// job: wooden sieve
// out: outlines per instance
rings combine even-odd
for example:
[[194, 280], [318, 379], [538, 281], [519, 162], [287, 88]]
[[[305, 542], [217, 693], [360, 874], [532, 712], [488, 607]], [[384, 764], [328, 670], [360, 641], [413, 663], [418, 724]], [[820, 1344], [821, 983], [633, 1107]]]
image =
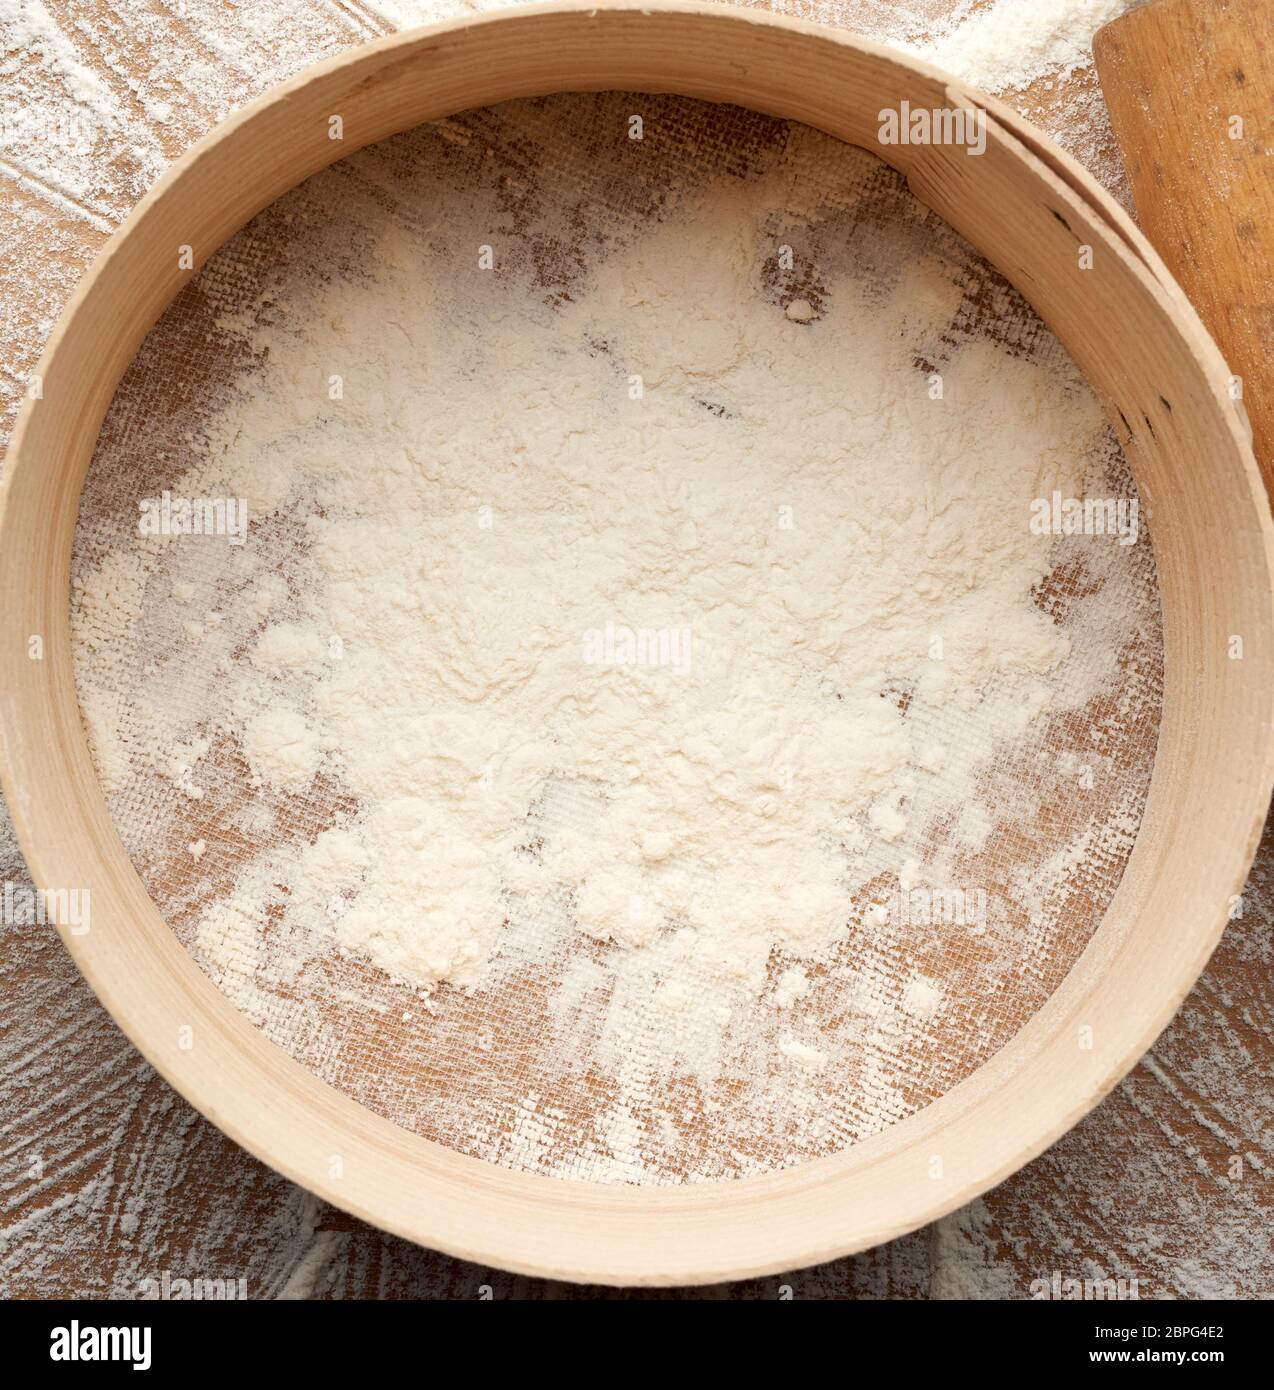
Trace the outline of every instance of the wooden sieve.
[[[328, 1200], [387, 1229], [451, 1253], [530, 1273], [621, 1284], [702, 1282], [812, 1264], [893, 1237], [965, 1203], [1034, 1156], [1097, 1102], [1149, 1046], [1205, 963], [1250, 863], [1270, 792], [1270, 519], [1243, 425], [1227, 395], [1227, 368], [1149, 246], [1089, 177], [1006, 109], [885, 48], [789, 21], [680, 3], [653, 8], [556, 6], [434, 27], [383, 41], [311, 70], [240, 112], [172, 168], [114, 238], [75, 295], [39, 369], [41, 390], [19, 420], [0, 502], [5, 791], [36, 884], [90, 886], [93, 928], [64, 937], [89, 981], [141, 1051], [189, 1100], [256, 1155]], [[652, 1190], [522, 1175], [455, 1152], [395, 1125], [322, 1082], [257, 1031], [202, 974], [170, 931], [129, 860], [99, 790], [78, 715], [67, 618], [68, 573], [81, 489], [110, 400], [144, 336], [207, 257], [274, 198], [350, 151], [425, 121], [520, 96], [615, 89], [675, 93], [798, 120], [878, 154], [906, 176], [914, 193], [980, 249], [1042, 315], [1100, 394], [1154, 515], [1153, 535], [1164, 623], [1164, 698], [1158, 751], [1142, 825], [1120, 886], [1083, 954], [1042, 1008], [995, 1056], [932, 1104], [845, 1151], [767, 1176]], [[880, 111], [908, 106], [986, 111], [987, 152], [971, 159], [958, 144], [877, 144]], [[343, 140], [330, 140], [332, 114], [342, 116]], [[44, 637], [44, 657], [31, 660], [31, 636]]]

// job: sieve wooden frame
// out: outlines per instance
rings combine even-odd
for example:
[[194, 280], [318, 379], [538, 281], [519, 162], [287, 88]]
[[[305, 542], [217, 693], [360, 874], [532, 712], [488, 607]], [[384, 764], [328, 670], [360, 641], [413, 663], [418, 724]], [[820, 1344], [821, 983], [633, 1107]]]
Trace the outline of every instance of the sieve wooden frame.
[[[147, 1059], [210, 1120], [269, 1165], [339, 1207], [396, 1234], [468, 1259], [529, 1274], [616, 1284], [688, 1284], [782, 1271], [830, 1259], [897, 1236], [969, 1202], [1043, 1150], [1102, 1098], [1149, 1047], [1204, 967], [1247, 876], [1274, 783], [1274, 543], [1267, 501], [1220, 354], [1148, 243], [1088, 174], [1006, 107], [905, 56], [840, 31], [711, 4], [570, 2], [444, 23], [381, 40], [309, 69], [236, 113], [172, 166], [110, 240], [68, 303], [37, 370], [42, 390], [20, 413], [0, 493], [0, 773], [19, 839], [37, 887], [91, 889], [91, 930], [62, 937], [99, 998]], [[111, 397], [146, 333], [195, 271], [179, 268], [179, 247], [191, 246], [195, 270], [253, 215], [296, 183], [351, 151], [427, 120], [521, 96], [614, 89], [674, 93], [798, 120], [878, 153], [906, 175], [914, 192], [984, 253], [1039, 311], [1096, 389], [1127, 449], [1152, 525], [1164, 621], [1165, 688], [1159, 744], [1142, 826], [1121, 884], [1093, 938], [1057, 991], [996, 1056], [934, 1103], [851, 1149], [771, 1176], [648, 1190], [527, 1176], [458, 1154], [397, 1127], [320, 1081], [254, 1028], [200, 971], [161, 917], [126, 855], [97, 784], [79, 714], [69, 641], [69, 570], [80, 492]], [[907, 99], [913, 109], [985, 111], [987, 150], [972, 156], [961, 145], [878, 145], [878, 113]], [[329, 139], [330, 116], [342, 116], [343, 140]]]

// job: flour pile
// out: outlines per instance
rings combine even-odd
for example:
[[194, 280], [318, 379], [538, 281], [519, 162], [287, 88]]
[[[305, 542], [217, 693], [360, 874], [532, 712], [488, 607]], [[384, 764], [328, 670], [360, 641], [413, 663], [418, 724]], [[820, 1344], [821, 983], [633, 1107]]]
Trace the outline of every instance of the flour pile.
[[[516, 1166], [645, 1182], [773, 1167], [737, 1137], [686, 1164], [670, 1158], [744, 1090], [749, 1125], [804, 1154], [837, 1147], [915, 1108], [891, 1061], [945, 1026], [988, 1028], [1018, 935], [1040, 954], [1090, 852], [1115, 853], [1136, 828], [1137, 791], [1106, 820], [1038, 850], [1000, 849], [1012, 784], [1071, 779], [1097, 751], [1063, 738], [1043, 765], [1042, 729], [1074, 718], [1119, 676], [1136, 624], [1123, 548], [1040, 536], [1028, 524], [1034, 498], [1108, 490], [1119, 457], [1092, 395], [1056, 348], [1028, 352], [954, 330], [970, 292], [906, 195], [902, 221], [865, 221], [856, 193], [834, 215], [856, 222], [842, 268], [810, 261], [834, 162], [878, 186], [877, 161], [795, 128], [756, 178], [706, 177], [663, 216], [635, 224], [579, 267], [568, 292], [534, 293], [488, 206], [454, 206], [441, 226], [382, 217], [341, 270], [217, 322], [244, 368], [238, 386], [181, 439], [163, 485], [173, 499], [247, 499], [250, 537], [135, 535], [76, 575], [74, 614], [82, 698], [96, 760], [113, 801], [133, 806], [167, 786], [161, 842], [178, 834], [189, 891], [184, 911], [195, 956], [247, 1014], [328, 1077], [366, 1069], [342, 1039], [341, 1010], [390, 1012], [430, 1067], [461, 1067], [446, 1091], [446, 1140]], [[990, 909], [918, 936], [899, 888], [976, 895]], [[1061, 560], [1084, 579], [1063, 607], [1100, 592], [1080, 629], [1055, 604]], [[458, 1118], [475, 1056], [504, 1082]], [[855, 1117], [820, 1114], [853, 1058]], [[587, 1144], [559, 1094], [589, 1076]]]
[[392, 232], [377, 248], [373, 285], [334, 282], [316, 301], [312, 321], [255, 335], [250, 347], [267, 365], [197, 447], [205, 459], [173, 486], [175, 496], [244, 496], [255, 518], [294, 506], [305, 512], [305, 584], [298, 613], [270, 621], [275, 576], [258, 574], [250, 610], [266, 618], [243, 663], [230, 660], [240, 633], [191, 625], [192, 658], [228, 675], [237, 737], [257, 783], [304, 789], [322, 771], [358, 799], [359, 811], [319, 835], [298, 860], [290, 916], [333, 902], [338, 941], [404, 981], [480, 986], [504, 919], [567, 906], [580, 931], [759, 993], [774, 949], [807, 959], [847, 936], [855, 855], [869, 837], [898, 840], [915, 798], [940, 778], [948, 750], [918, 733], [948, 704], [1019, 732], [1050, 698], [1040, 680], [1067, 655], [1068, 642], [1030, 597], [1049, 569], [1051, 541], [1027, 527], [1032, 498], [1083, 491], [1080, 459], [1100, 449], [1106, 426], [1081, 383], [971, 343], [932, 381], [912, 360], [950, 321], [956, 292], [922, 262], [909, 267], [883, 304], [839, 284], [824, 317], [803, 323], [759, 293], [769, 257], [757, 224], [775, 190], [764, 184], [712, 196], [692, 217], [653, 230], [559, 311], [495, 312], [491, 295], [456, 315], [449, 285], [422, 273], [419, 248]]

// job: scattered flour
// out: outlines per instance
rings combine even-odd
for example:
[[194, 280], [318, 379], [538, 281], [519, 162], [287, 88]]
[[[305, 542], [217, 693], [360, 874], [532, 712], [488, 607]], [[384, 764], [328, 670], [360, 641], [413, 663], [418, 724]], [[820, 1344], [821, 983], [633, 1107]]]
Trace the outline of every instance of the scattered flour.
[[1045, 75], [1064, 81], [1092, 61], [1091, 40], [1097, 30], [1126, 11], [1134, 0], [999, 0], [976, 8], [966, 3], [957, 7], [954, 15], [928, 38], [907, 41], [903, 46], [976, 86], [992, 91], [1024, 89]]
[[[180, 496], [261, 494], [302, 508], [307, 582], [300, 614], [265, 625], [245, 662], [228, 668], [236, 738], [258, 783], [300, 790], [323, 768], [361, 808], [303, 851], [307, 888], [349, 902], [334, 924], [340, 944], [408, 983], [481, 985], [503, 921], [565, 904], [582, 933], [635, 950], [672, 951], [687, 969], [760, 994], [775, 949], [806, 960], [845, 938], [855, 883], [847, 846], [902, 838], [919, 788], [937, 784], [934, 747], [917, 736], [942, 709], [987, 710], [1018, 732], [1043, 708], [1035, 682], [1065, 659], [1070, 643], [1030, 596], [1050, 568], [1051, 541], [1025, 524], [1033, 496], [1082, 490], [1084, 459], [1102, 450], [1106, 425], [1081, 383], [973, 342], [946, 366], [941, 400], [912, 361], [917, 340], [936, 338], [954, 308], [923, 261], [907, 269], [884, 307], [842, 283], [821, 321], [781, 312], [757, 292], [768, 256], [760, 225], [774, 191], [763, 181], [746, 191], [719, 189], [691, 214], [652, 230], [557, 313], [523, 308], [456, 323], [446, 285], [419, 273], [416, 248], [392, 235], [377, 249], [374, 287], [333, 282], [303, 325], [257, 334], [251, 352], [268, 363], [197, 447], [204, 458], [175, 485]], [[101, 714], [87, 701], [97, 746], [111, 746], [114, 703]], [[258, 545], [248, 559], [264, 569], [276, 558]], [[100, 576], [117, 604], [116, 565]], [[96, 581], [81, 612], [98, 612]]]
[[[590, 260], [566, 295], [546, 299], [476, 254], [492, 213], [457, 205], [434, 267], [398, 218], [369, 225], [353, 272], [292, 285], [285, 312], [217, 320], [246, 375], [179, 445], [187, 471], [163, 480], [176, 496], [249, 497], [248, 545], [207, 537], [138, 537], [79, 572], [75, 613], [84, 711], [113, 796], [131, 801], [154, 769], [202, 809], [178, 843], [217, 889], [192, 903], [194, 954], [242, 1010], [319, 1070], [342, 1050], [323, 1014], [358, 997], [343, 982], [322, 1005], [327, 972], [363, 985], [367, 1013], [402, 1026], [427, 1059], [481, 1057], [513, 1081], [516, 1113], [478, 1095], [444, 1137], [502, 1163], [633, 1182], [771, 1167], [748, 1130], [779, 1136], [796, 1153], [827, 1152], [914, 1109], [896, 1060], [938, 1021], [989, 1036], [982, 1008], [1002, 1013], [997, 974], [1019, 953], [1046, 977], [1054, 912], [1024, 864], [1016, 898], [1033, 906], [1026, 936], [1010, 902], [927, 956], [912, 919], [891, 913], [893, 884], [950, 885], [1001, 831], [1004, 805], [985, 803], [985, 777], [1048, 718], [1070, 718], [1113, 681], [1138, 619], [1116, 580], [1123, 547], [1067, 552], [1109, 603], [1076, 628], [1041, 598], [1056, 582], [1058, 543], [1029, 529], [1030, 500], [1107, 479], [1112, 441], [1092, 396], [1055, 346], [1027, 352], [952, 329], [970, 289], [903, 196], [898, 212], [789, 289], [777, 264], [781, 239], [829, 215], [863, 222], [857, 191], [842, 214], [819, 210], [830, 180], [876, 189], [876, 160], [795, 128], [756, 178], [710, 178]], [[197, 614], [201, 631], [196, 686], [164, 637]], [[103, 646], [102, 625], [157, 655], [129, 673]], [[527, 982], [543, 1015], [534, 1067], [521, 1067]], [[1050, 834], [1059, 899], [1083, 875]], [[596, 1076], [587, 1125], [558, 1096]]]
[[[257, 0], [249, 7], [194, 0], [173, 8], [126, 0], [65, 15], [47, 0], [0, 0], [0, 71], [6, 86], [0, 109], [0, 175], [17, 193], [22, 234], [42, 246], [41, 275], [25, 275], [19, 258], [0, 268], [13, 375], [0, 374], [0, 406], [10, 421], [57, 313], [98, 243], [120, 223], [142, 193], [189, 144], [246, 101], [310, 63], [396, 29], [502, 8], [505, 0], [370, 0], [347, 6]], [[913, 0], [774, 0], [776, 12], [842, 26], [913, 51], [990, 90], [1023, 90], [1042, 80], [1063, 95], [1023, 109], [1100, 172], [1126, 198], [1122, 166], [1113, 150], [1100, 93], [1087, 80], [1091, 34], [1131, 0], [996, 0], [976, 7], [970, 0]]]

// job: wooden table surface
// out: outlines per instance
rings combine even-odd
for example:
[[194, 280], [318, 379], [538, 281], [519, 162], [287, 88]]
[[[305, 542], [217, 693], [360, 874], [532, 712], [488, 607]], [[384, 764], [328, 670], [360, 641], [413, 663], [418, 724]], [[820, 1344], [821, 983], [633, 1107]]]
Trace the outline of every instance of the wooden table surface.
[[[11, 1297], [132, 1297], [144, 1279], [243, 1279], [249, 1297], [413, 1298], [679, 1296], [679, 1292], [584, 1289], [510, 1276], [423, 1250], [348, 1218], [267, 1169], [227, 1140], [163, 1082], [122, 1037], [48, 928], [4, 926], [0, 959], [5, 1005], [0, 1036], [0, 1294]], [[1268, 1298], [1274, 1295], [1274, 1121], [1274, 994], [1270, 927], [1274, 912], [1274, 834], [1265, 836], [1242, 906], [1203, 977], [1149, 1055], [1098, 1109], [1037, 1161], [961, 1212], [874, 1251], [816, 1268], [692, 1293], [722, 1298], [1024, 1298], [1037, 1278], [1136, 1278], [1141, 1298]], [[152, 178], [228, 109], [306, 63], [385, 31], [404, 13], [437, 17], [472, 7], [463, 0], [252, 0], [238, 5], [217, 0], [0, 0], [0, 426], [7, 439], [27, 375], [80, 272]], [[1122, 198], [1127, 192], [1091, 69], [1005, 95], [1080, 157]], [[902, 12], [887, 0], [788, 0], [772, 6], [888, 37]], [[0, 882], [27, 882], [9, 825], [0, 810]], [[82, 103], [110, 124], [110, 139], [89, 139], [74, 124]], [[913, 0], [906, 10], [941, 17], [957, 0]]]

